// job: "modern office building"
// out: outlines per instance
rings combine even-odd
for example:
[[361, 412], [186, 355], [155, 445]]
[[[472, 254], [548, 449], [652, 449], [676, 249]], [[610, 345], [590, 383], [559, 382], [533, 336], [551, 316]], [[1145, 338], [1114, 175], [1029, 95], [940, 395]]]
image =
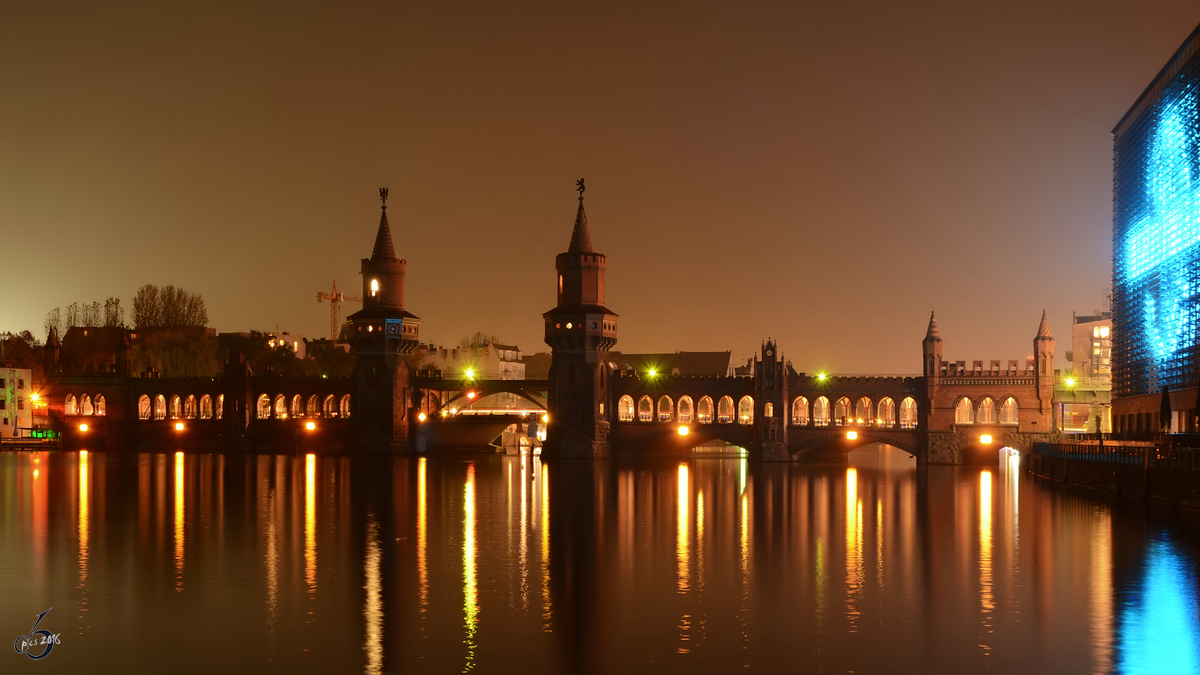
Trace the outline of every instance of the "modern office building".
[[[1194, 408], [1196, 387], [1200, 385], [1200, 175], [1200, 117], [1197, 110], [1200, 91], [1200, 27], [1195, 29], [1114, 128], [1113, 236], [1113, 390], [1117, 397], [1114, 415], [1158, 415], [1162, 387], [1178, 393], [1183, 406], [1185, 389], [1193, 392], [1187, 404]], [[1160, 428], [1163, 419], [1140, 419], [1133, 429]], [[1153, 401], [1137, 401], [1140, 396], [1155, 397]]]

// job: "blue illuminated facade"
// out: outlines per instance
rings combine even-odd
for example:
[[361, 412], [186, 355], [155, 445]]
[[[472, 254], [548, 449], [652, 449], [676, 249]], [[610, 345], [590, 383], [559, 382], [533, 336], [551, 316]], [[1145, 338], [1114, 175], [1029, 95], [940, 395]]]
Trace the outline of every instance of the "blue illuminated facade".
[[1113, 288], [1114, 354], [1114, 391], [1119, 396], [1153, 393], [1166, 385], [1172, 390], [1200, 385], [1200, 210], [1200, 28], [1196, 29], [1114, 130], [1114, 277]]

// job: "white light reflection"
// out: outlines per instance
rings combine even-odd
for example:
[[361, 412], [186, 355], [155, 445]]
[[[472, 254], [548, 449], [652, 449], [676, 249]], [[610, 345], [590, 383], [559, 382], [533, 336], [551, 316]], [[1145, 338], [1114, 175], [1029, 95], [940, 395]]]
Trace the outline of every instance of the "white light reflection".
[[850, 632], [857, 632], [859, 619], [861, 612], [857, 606], [863, 592], [863, 552], [862, 529], [862, 506], [857, 494], [857, 469], [848, 467], [846, 477], [846, 502], [845, 515], [846, 537], [845, 545], [846, 567], [847, 618], [850, 626]]
[[1091, 578], [1089, 598], [1089, 609], [1092, 638], [1093, 672], [1112, 672], [1114, 614], [1112, 592], [1112, 538], [1111, 515], [1105, 507], [1097, 505], [1094, 509], [1091, 527]]

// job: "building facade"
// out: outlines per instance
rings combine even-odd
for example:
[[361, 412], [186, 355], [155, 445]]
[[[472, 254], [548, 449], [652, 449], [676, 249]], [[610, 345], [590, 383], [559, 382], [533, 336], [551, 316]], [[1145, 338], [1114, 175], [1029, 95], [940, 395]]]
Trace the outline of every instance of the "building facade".
[[1118, 415], [1125, 404], [1120, 399], [1142, 395], [1159, 395], [1162, 389], [1195, 388], [1200, 382], [1200, 362], [1197, 337], [1200, 326], [1200, 115], [1197, 110], [1200, 93], [1200, 26], [1187, 39], [1114, 128], [1113, 239], [1113, 389], [1118, 399]]
[[33, 425], [33, 411], [34, 403], [32, 387], [32, 369], [5, 367], [0, 369], [0, 437], [16, 437], [22, 435], [21, 429], [27, 434]]

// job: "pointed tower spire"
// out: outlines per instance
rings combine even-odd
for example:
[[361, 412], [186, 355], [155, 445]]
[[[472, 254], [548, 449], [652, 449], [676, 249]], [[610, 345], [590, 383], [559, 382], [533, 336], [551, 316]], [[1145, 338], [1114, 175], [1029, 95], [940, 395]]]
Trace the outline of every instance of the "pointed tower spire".
[[1048, 323], [1045, 310], [1044, 310], [1038, 330], [1037, 335], [1038, 338], [1051, 338], [1052, 336]]
[[380, 194], [382, 205], [381, 218], [371, 258], [371, 260], [392, 259], [396, 258], [395, 250], [386, 215], [386, 202], [388, 195], [388, 188], [380, 188]]
[[583, 202], [583, 195], [585, 188], [584, 179], [582, 178], [577, 181], [577, 190], [579, 193], [579, 204], [577, 216], [568, 250], [568, 253], [592, 253], [594, 252], [590, 238]]
[[926, 340], [935, 339], [940, 339], [940, 336], [934, 313], [932, 310], [931, 315], [927, 331]]

